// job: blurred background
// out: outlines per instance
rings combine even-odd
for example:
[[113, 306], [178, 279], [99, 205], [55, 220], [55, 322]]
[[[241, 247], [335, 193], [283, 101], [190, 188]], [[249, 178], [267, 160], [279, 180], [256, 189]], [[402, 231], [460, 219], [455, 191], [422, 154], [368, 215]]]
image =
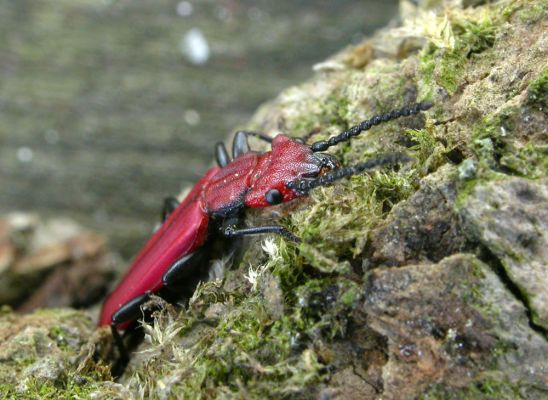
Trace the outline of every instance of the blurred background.
[[308, 79], [313, 65], [349, 44], [355, 43], [396, 16], [397, 0], [275, 0], [209, 0], [191, 1], [157, 0], [0, 0], [0, 214], [16, 211], [32, 211], [44, 216], [67, 216], [106, 235], [112, 247], [128, 258], [140, 247], [159, 218], [163, 198], [196, 181], [213, 162], [213, 143], [227, 137], [237, 127], [243, 127], [256, 108], [284, 88]]

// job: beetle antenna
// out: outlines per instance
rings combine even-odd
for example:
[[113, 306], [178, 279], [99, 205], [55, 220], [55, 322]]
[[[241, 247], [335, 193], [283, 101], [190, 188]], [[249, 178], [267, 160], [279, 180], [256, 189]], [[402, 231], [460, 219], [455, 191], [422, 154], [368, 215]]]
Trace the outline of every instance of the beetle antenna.
[[313, 152], [325, 151], [325, 150], [342, 142], [347, 141], [363, 132], [368, 130], [373, 127], [382, 123], [405, 116], [415, 115], [422, 111], [426, 111], [434, 105], [430, 102], [421, 102], [415, 104], [406, 106], [399, 109], [375, 116], [356, 125], [336, 136], [331, 137], [327, 140], [320, 141], [313, 143], [310, 147]]
[[401, 153], [389, 153], [352, 166], [344, 167], [335, 169], [317, 178], [311, 179], [303, 179], [292, 181], [286, 184], [287, 187], [297, 192], [299, 196], [307, 195], [310, 190], [320, 186], [325, 186], [343, 178], [346, 177], [358, 174], [366, 170], [385, 165], [393, 165], [399, 163], [411, 161], [412, 159], [406, 155]]

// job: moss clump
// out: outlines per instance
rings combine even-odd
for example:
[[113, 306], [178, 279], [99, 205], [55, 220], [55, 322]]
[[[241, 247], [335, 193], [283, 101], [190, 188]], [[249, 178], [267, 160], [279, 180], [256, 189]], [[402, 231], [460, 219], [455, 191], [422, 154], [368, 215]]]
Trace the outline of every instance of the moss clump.
[[[24, 381], [19, 386], [4, 384], [0, 385], [0, 394], [2, 394], [2, 399], [33, 400], [37, 399], [44, 400], [51, 400], [64, 399], [68, 400], [77, 399], [87, 399], [92, 398], [94, 393], [100, 393], [108, 397], [108, 390], [105, 386], [104, 381], [105, 377], [99, 376], [93, 378], [88, 375], [86, 377], [76, 376], [69, 377], [66, 381], [57, 384], [49, 381], [43, 381], [31, 378]], [[117, 392], [112, 392], [112, 398], [117, 398]]]
[[472, 383], [463, 388], [458, 389], [439, 384], [432, 385], [427, 391], [418, 398], [422, 400], [474, 400], [478, 399], [487, 400], [504, 400], [525, 399], [530, 397], [525, 395], [520, 385], [514, 384], [494, 378], [486, 378]]
[[353, 282], [342, 279], [335, 280], [331, 279], [310, 279], [303, 285], [296, 289], [298, 299], [293, 317], [298, 321], [304, 321], [303, 327], [307, 328], [301, 332], [301, 335], [305, 334], [312, 339], [320, 333], [322, 337], [328, 340], [344, 337], [346, 333], [350, 315], [350, 311], [356, 306], [357, 302], [361, 297], [361, 293], [358, 286]]
[[311, 195], [311, 205], [308, 209], [293, 214], [288, 222], [290, 227], [303, 241], [299, 248], [305, 263], [322, 272], [329, 272], [348, 273], [350, 269], [350, 263], [356, 255], [361, 252], [366, 243], [368, 230], [376, 226], [387, 214], [394, 205], [414, 192], [415, 188], [412, 172], [396, 172], [388, 170], [373, 173], [369, 175], [354, 176], [348, 181], [332, 187], [316, 189]]
[[470, 147], [484, 168], [495, 170], [511, 174], [532, 178], [543, 176], [548, 172], [548, 147], [544, 145], [537, 145], [532, 143], [522, 144], [517, 135], [516, 120], [521, 118], [519, 109], [509, 108], [495, 114], [487, 116], [478, 122], [473, 130], [473, 140]]
[[512, 2], [504, 9], [503, 14], [506, 18], [510, 19], [512, 17], [516, 18], [520, 23], [527, 24], [532, 24], [536, 22], [546, 18], [548, 6], [548, 1], [544, 0], [540, 0], [535, 2], [529, 2], [529, 4], [522, 2]]
[[[189, 308], [176, 317], [170, 307], [156, 315], [155, 325], [145, 325], [146, 339], [151, 346], [143, 353], [148, 354], [144, 363], [134, 370], [128, 384], [135, 390], [149, 396], [159, 396], [162, 392], [167, 396], [190, 398], [215, 398], [225, 396], [259, 398], [308, 398], [314, 396], [326, 376], [326, 370], [313, 348], [316, 341], [327, 343], [345, 336], [352, 312], [361, 298], [359, 285], [346, 279], [333, 277], [313, 278], [309, 270], [291, 271], [295, 258], [300, 257], [294, 247], [288, 246], [280, 239], [266, 241], [262, 247], [269, 256], [264, 265], [251, 267], [242, 280], [242, 270], [230, 271], [224, 283], [212, 282], [201, 284], [190, 302]], [[283, 316], [274, 316], [267, 304], [272, 280], [279, 283], [284, 311]]]
[[[281, 289], [284, 295], [284, 299], [288, 302], [292, 303], [296, 300], [296, 295], [293, 289], [306, 282], [307, 276], [304, 272], [304, 258], [302, 254], [298, 252], [294, 244], [288, 244], [285, 240], [278, 239], [274, 247], [268, 253], [272, 269], [272, 274], [278, 278], [280, 282]], [[284, 220], [282, 222], [288, 223], [288, 221]]]
[[112, 379], [109, 368], [103, 362], [96, 359], [101, 353], [97, 346], [106, 336], [100, 334], [92, 335], [95, 327], [92, 321], [84, 314], [75, 310], [61, 309], [44, 309], [22, 316], [7, 312], [0, 317], [0, 352], [3, 358], [0, 364], [0, 375], [3, 385], [0, 389], [3, 398], [24, 399], [90, 398], [90, 393], [101, 388], [104, 381]]
[[[302, 240], [299, 249], [299, 257], [287, 261], [287, 265], [308, 266], [325, 273], [348, 274], [351, 270], [351, 266], [366, 246], [369, 231], [377, 227], [386, 217], [395, 205], [408, 198], [418, 189], [420, 180], [429, 173], [445, 163], [445, 146], [438, 141], [428, 127], [422, 130], [406, 130], [406, 140], [414, 144], [406, 152], [414, 158], [411, 162], [395, 168], [388, 168], [366, 174], [354, 176], [331, 187], [318, 188], [311, 193], [308, 208], [294, 213], [287, 219], [282, 222]], [[363, 160], [375, 156], [371, 155], [364, 156], [363, 147], [367, 145], [357, 140], [342, 158]], [[351, 165], [354, 161], [345, 161]]]
[[348, 115], [348, 110], [350, 102], [347, 96], [339, 94], [335, 94], [326, 100], [326, 107], [322, 110], [326, 118], [331, 125], [345, 125], [345, 122]]
[[430, 22], [438, 25], [430, 27], [433, 37], [429, 44], [421, 52], [421, 74], [429, 90], [423, 90], [423, 96], [432, 97], [435, 84], [444, 88], [449, 94], [453, 94], [463, 82], [465, 68], [469, 59], [494, 45], [497, 31], [500, 22], [488, 10], [474, 15], [470, 13], [458, 14], [447, 14], [444, 19], [440, 19]]
[[[149, 396], [159, 396], [162, 392], [170, 396], [188, 398], [214, 398], [226, 396], [260, 398], [306, 398], [312, 396], [315, 387], [323, 380], [324, 370], [315, 353], [309, 347], [313, 336], [324, 329], [323, 319], [318, 317], [316, 305], [313, 301], [309, 304], [298, 300], [306, 293], [318, 293], [304, 284], [308, 279], [303, 271], [290, 264], [297, 256], [294, 248], [279, 240], [269, 240], [262, 246], [269, 257], [262, 266], [249, 267], [247, 274], [240, 270], [229, 272], [224, 284], [217, 282], [202, 283], [192, 298], [188, 309], [175, 318], [168, 309], [157, 315], [154, 326], [145, 325], [146, 337], [151, 346], [146, 352], [151, 355], [134, 373], [128, 384], [135, 390]], [[273, 281], [278, 282], [282, 292], [281, 301], [285, 311], [283, 316], [277, 317], [270, 312], [267, 299]], [[341, 283], [341, 290], [345, 293], [351, 288]]]
[[[154, 327], [145, 326], [149, 340], [155, 345], [149, 350], [157, 354], [162, 354], [161, 362], [154, 357], [148, 360], [145, 368], [139, 369], [128, 384], [150, 396], [165, 392], [175, 397], [190, 398], [214, 398], [225, 396], [260, 398], [292, 398], [297, 395], [302, 396], [322, 379], [322, 367], [313, 351], [300, 348], [296, 343], [304, 322], [289, 315], [274, 321], [269, 315], [260, 294], [237, 300], [240, 296], [229, 296], [233, 300], [224, 304], [226, 311], [215, 320], [209, 319], [208, 326], [204, 326], [197, 317], [204, 312], [192, 306], [185, 314], [194, 314], [194, 318], [178, 318], [176, 322], [164, 314], [157, 317]], [[191, 344], [181, 345], [177, 339], [183, 330], [187, 339], [194, 336], [195, 340]]]
[[406, 137], [414, 145], [410, 148], [412, 156], [415, 158], [415, 168], [417, 168], [415, 175], [415, 180], [417, 180], [436, 170], [442, 165], [448, 161], [445, 155], [452, 144], [446, 140], [444, 144], [436, 138], [433, 127], [429, 126], [427, 128], [420, 130], [410, 130], [406, 131]]
[[548, 68], [544, 68], [540, 75], [534, 80], [530, 83], [527, 89], [529, 105], [530, 104], [537, 107], [542, 110], [545, 110], [548, 106]]
[[521, 148], [516, 148], [513, 153], [511, 146], [508, 150], [500, 159], [500, 165], [517, 175], [532, 178], [537, 178], [542, 176], [546, 176], [548, 169], [548, 146], [544, 146], [531, 144], [527, 144]]

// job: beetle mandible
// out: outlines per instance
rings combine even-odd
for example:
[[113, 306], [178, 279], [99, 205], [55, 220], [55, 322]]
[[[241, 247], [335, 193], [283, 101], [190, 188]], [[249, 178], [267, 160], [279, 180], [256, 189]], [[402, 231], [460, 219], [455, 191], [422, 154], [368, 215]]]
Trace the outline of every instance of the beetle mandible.
[[[333, 156], [321, 152], [342, 142], [347, 141], [374, 126], [400, 117], [414, 115], [427, 110], [433, 105], [429, 102], [421, 102], [375, 116], [356, 125], [336, 136], [308, 145], [282, 134], [271, 138], [261, 133], [241, 131], [236, 134], [233, 142], [232, 161], [223, 143], [216, 143], [215, 154], [218, 166], [211, 168], [179, 204], [173, 197], [164, 202], [163, 223], [137, 255], [125, 276], [104, 303], [98, 325], [110, 325], [115, 336], [119, 338], [118, 330], [124, 330], [141, 315], [141, 306], [149, 299], [151, 294], [173, 289], [197, 263], [202, 263], [207, 256], [205, 249], [208, 242], [217, 236], [232, 237], [268, 233], [279, 234], [290, 240], [299, 241], [296, 237], [282, 226], [272, 225], [253, 227], [241, 227], [245, 208], [263, 208], [282, 203], [307, 195], [312, 188], [330, 184], [337, 180], [380, 166], [389, 165], [411, 160], [403, 153], [391, 153], [379, 156], [353, 166], [341, 167]], [[271, 144], [271, 150], [261, 154], [249, 150], [247, 136], [254, 136]]]

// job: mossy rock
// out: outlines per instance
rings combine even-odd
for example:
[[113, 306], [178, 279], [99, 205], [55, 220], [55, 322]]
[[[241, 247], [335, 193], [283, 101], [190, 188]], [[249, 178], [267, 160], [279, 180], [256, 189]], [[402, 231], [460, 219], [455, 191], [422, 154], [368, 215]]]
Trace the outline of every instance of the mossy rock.
[[95, 332], [95, 325], [90, 317], [82, 312], [69, 309], [43, 309], [27, 315], [18, 315], [5, 308], [0, 318], [0, 398], [20, 399], [88, 398], [92, 393], [104, 391], [111, 385], [107, 382], [111, 379], [110, 368], [107, 363], [95, 360], [100, 348], [107, 349], [109, 342], [108, 333], [104, 330]]

